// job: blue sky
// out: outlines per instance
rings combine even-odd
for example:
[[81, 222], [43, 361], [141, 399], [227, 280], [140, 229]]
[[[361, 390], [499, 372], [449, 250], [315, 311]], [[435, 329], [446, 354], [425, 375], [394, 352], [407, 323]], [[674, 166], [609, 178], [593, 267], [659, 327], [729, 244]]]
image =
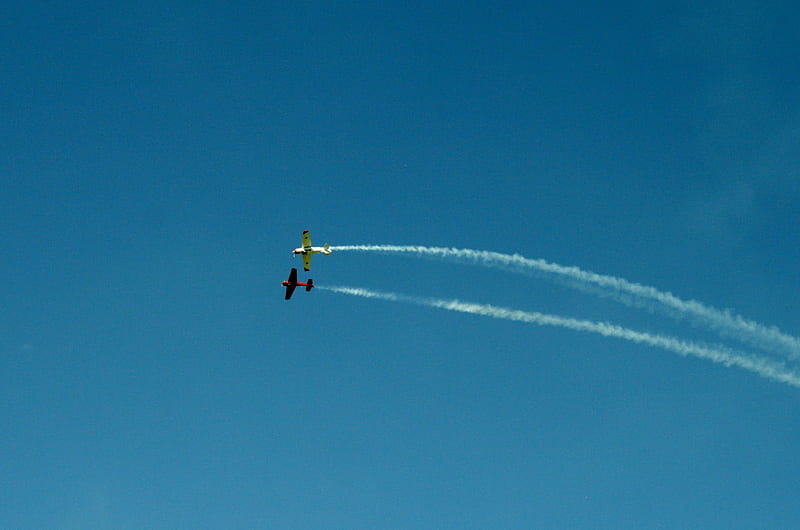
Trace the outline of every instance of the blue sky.
[[[0, 527], [23, 528], [788, 528], [800, 526], [799, 389], [742, 370], [614, 338], [319, 290], [284, 301], [280, 283], [300, 260], [289, 254], [309, 228], [316, 245], [390, 244], [442, 246], [512, 253], [627, 279], [800, 336], [800, 176], [797, 51], [800, 10], [792, 1], [688, 3], [383, 3], [376, 7], [354, 2], [129, 3], [68, 5], [35, 1], [5, 8], [0, 27], [0, 180], [0, 272], [5, 279], [0, 290]], [[315, 259], [310, 275], [320, 287], [339, 285], [464, 301], [605, 322], [705, 344], [752, 349], [695, 322], [625, 305], [546, 277], [420, 257], [342, 251]]]

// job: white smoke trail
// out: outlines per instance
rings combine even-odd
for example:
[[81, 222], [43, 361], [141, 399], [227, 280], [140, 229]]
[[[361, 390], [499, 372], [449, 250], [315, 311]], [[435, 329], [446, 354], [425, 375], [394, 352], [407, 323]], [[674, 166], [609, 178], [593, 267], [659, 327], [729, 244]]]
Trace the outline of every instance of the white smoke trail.
[[689, 317], [694, 323], [704, 325], [720, 334], [769, 351], [782, 354], [793, 360], [800, 358], [800, 339], [782, 332], [778, 328], [766, 326], [727, 311], [714, 308], [694, 300], [683, 300], [668, 292], [663, 292], [653, 287], [627, 281], [622, 278], [594, 273], [572, 266], [564, 266], [539, 259], [526, 258], [517, 254], [512, 255], [489, 251], [440, 247], [385, 245], [346, 245], [330, 247], [334, 250], [391, 253], [403, 253], [415, 255], [455, 259], [465, 262], [520, 272], [538, 272], [557, 276], [584, 286], [596, 286], [603, 293], [623, 303], [645, 307], [650, 310], [671, 312], [675, 315]]
[[582, 320], [537, 312], [533, 312], [509, 309], [496, 306], [433, 298], [423, 298], [351, 287], [337, 286], [318, 287], [318, 289], [365, 298], [408, 303], [447, 310], [539, 325], [559, 327], [623, 339], [632, 342], [656, 347], [676, 353], [682, 356], [692, 356], [729, 366], [736, 366], [772, 380], [778, 381], [800, 388], [800, 373], [789, 369], [783, 363], [770, 360], [753, 354], [735, 351], [722, 346], [707, 346], [678, 339], [673, 337], [637, 331], [604, 322]]

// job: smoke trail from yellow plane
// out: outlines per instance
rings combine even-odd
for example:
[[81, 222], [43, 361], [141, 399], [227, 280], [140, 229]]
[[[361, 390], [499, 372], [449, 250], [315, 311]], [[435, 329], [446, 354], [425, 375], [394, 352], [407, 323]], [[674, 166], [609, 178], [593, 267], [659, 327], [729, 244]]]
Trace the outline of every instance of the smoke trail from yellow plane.
[[724, 337], [729, 337], [765, 350], [783, 355], [792, 360], [800, 359], [800, 339], [782, 332], [774, 326], [770, 327], [744, 318], [729, 311], [717, 309], [694, 300], [683, 300], [668, 292], [663, 292], [653, 287], [627, 281], [622, 278], [595, 273], [572, 266], [565, 266], [538, 259], [530, 259], [517, 254], [506, 254], [490, 251], [441, 247], [386, 245], [344, 245], [332, 247], [332, 250], [389, 253], [400, 253], [421, 256], [436, 257], [518, 272], [551, 274], [581, 287], [595, 287], [603, 294], [628, 305], [646, 308], [655, 311], [688, 318], [694, 323], [706, 326]]
[[710, 346], [684, 341], [674, 337], [637, 331], [605, 322], [583, 320], [542, 313], [510, 309], [491, 305], [468, 303], [455, 300], [416, 297], [394, 293], [382, 292], [361, 288], [341, 286], [316, 286], [321, 290], [365, 298], [407, 303], [506, 320], [528, 323], [543, 326], [551, 326], [592, 333], [656, 347], [684, 356], [692, 356], [729, 366], [736, 366], [772, 380], [778, 381], [800, 388], [800, 373], [787, 368], [784, 364], [749, 353], [735, 351], [720, 345]]

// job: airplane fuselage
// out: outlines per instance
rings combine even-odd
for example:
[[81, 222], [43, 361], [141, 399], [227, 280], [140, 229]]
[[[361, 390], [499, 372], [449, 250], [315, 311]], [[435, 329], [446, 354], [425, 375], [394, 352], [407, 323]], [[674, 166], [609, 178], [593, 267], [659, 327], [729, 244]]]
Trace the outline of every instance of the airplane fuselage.
[[[295, 286], [309, 287], [309, 285], [312, 289], [314, 286], [313, 282], [296, 282], [284, 281], [283, 280], [282, 285], [286, 287], [291, 286]], [[306, 289], [309, 290], [311, 289]]]
[[320, 253], [330, 253], [323, 247], [300, 247], [293, 250], [292, 253], [298, 255], [302, 255]]

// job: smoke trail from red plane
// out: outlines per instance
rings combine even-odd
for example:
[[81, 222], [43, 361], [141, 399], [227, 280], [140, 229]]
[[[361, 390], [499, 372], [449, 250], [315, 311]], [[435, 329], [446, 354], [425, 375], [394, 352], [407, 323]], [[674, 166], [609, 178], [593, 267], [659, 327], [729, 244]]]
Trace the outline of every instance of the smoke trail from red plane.
[[490, 251], [441, 247], [386, 245], [344, 245], [332, 247], [331, 250], [388, 253], [400, 253], [409, 255], [435, 257], [517, 272], [551, 275], [566, 280], [568, 285], [581, 288], [595, 288], [603, 295], [630, 306], [640, 307], [678, 317], [685, 317], [693, 322], [707, 327], [724, 337], [733, 338], [742, 342], [786, 357], [792, 360], [800, 359], [800, 339], [782, 332], [774, 326], [766, 326], [735, 314], [730, 311], [717, 309], [695, 300], [683, 300], [668, 292], [663, 292], [653, 287], [636, 283], [617, 277], [595, 273], [572, 266], [565, 266], [538, 259], [530, 259], [517, 254], [506, 254]]
[[642, 332], [605, 322], [576, 319], [543, 313], [510, 309], [496, 306], [435, 298], [426, 298], [345, 286], [325, 286], [318, 289], [340, 294], [344, 294], [365, 298], [407, 303], [506, 320], [546, 326], [560, 327], [577, 331], [588, 332], [664, 349], [683, 356], [692, 356], [728, 366], [736, 366], [772, 380], [782, 382], [800, 389], [800, 373], [787, 368], [784, 364], [750, 353], [736, 351], [720, 345], [710, 346], [686, 341], [670, 336]]

